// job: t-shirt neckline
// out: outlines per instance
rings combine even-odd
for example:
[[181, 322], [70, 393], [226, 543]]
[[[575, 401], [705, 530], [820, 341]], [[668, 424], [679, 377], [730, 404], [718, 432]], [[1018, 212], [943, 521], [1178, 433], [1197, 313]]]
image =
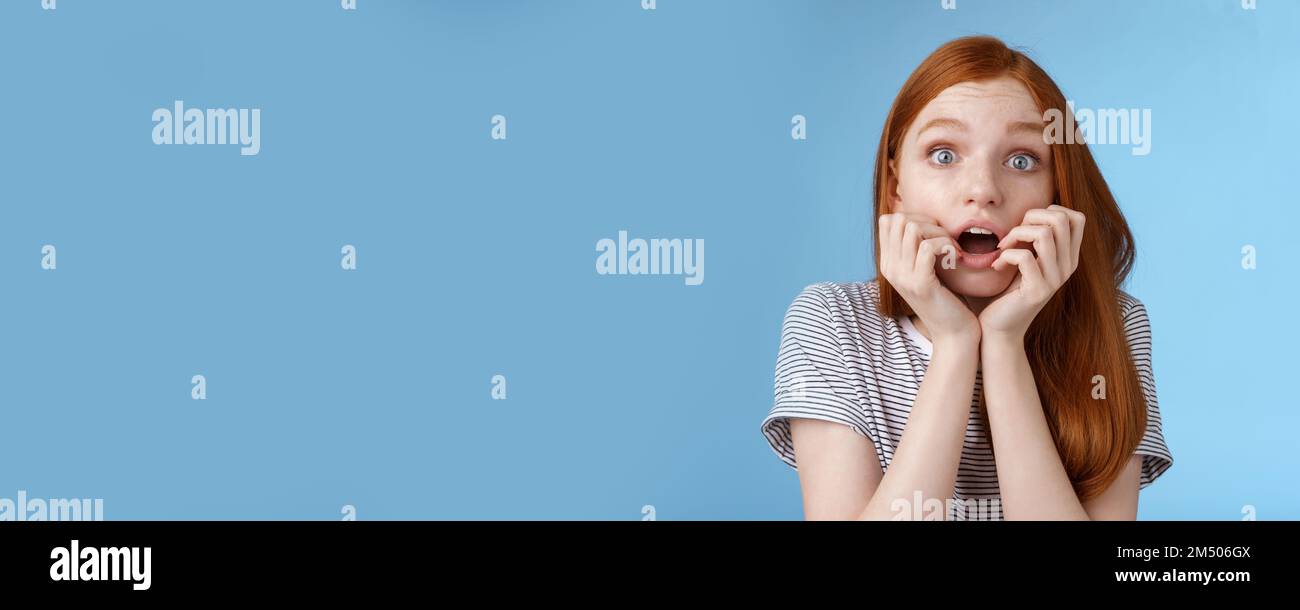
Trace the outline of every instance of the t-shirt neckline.
[[914, 325], [907, 315], [898, 316], [899, 325], [907, 337], [926, 355], [927, 359], [932, 358], [933, 347], [931, 343]]

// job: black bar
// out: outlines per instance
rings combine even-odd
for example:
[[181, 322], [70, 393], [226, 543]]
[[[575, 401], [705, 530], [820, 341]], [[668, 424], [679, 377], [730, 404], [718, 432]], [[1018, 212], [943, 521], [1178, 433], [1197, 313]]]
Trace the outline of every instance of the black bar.
[[[414, 591], [519, 593], [530, 587], [553, 588], [558, 581], [592, 582], [641, 588], [651, 582], [660, 590], [698, 586], [789, 586], [800, 579], [840, 579], [847, 586], [874, 581], [923, 579], [950, 586], [1066, 585], [1117, 590], [1239, 592], [1288, 587], [1295, 581], [1292, 554], [1300, 535], [1300, 521], [1102, 523], [1022, 522], [808, 523], [800, 522], [608, 521], [485, 522], [423, 521], [291, 522], [284, 521], [172, 522], [104, 521], [0, 523], [0, 581], [5, 592], [123, 594], [130, 596], [192, 595], [209, 589], [261, 590], [326, 595], [338, 592]], [[150, 549], [149, 589], [135, 590], [130, 577], [114, 581], [52, 580], [55, 547], [70, 549], [74, 539], [79, 549], [133, 547]], [[1150, 572], [1158, 578], [1209, 572], [1216, 578], [1250, 579], [1231, 581], [1118, 582], [1116, 572]], [[1175, 547], [1181, 557], [1166, 556]]]

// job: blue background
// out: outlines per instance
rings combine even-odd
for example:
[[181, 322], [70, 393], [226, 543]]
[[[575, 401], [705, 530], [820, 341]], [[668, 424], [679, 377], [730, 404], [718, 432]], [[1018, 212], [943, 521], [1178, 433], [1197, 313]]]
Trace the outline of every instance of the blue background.
[[[1128, 146], [1095, 146], [1095, 154], [1136, 235], [1140, 257], [1127, 289], [1147, 304], [1153, 323], [1155, 370], [1173, 468], [1140, 496], [1140, 518], [1240, 519], [1243, 505], [1255, 505], [1260, 519], [1300, 519], [1295, 378], [1296, 170], [1300, 81], [1300, 2], [1263, 0], [1250, 12], [1234, 0], [1035, 2], [962, 0], [949, 12], [936, 0], [910, 2], [662, 0], [649, 12], [636, 0], [525, 2], [359, 0], [358, 11], [341, 11], [338, 1], [59, 1], [57, 11], [41, 11], [39, 0], [0, 2], [0, 283], [0, 497], [103, 497], [108, 519], [337, 519], [346, 503], [363, 519], [641, 519], [646, 504], [662, 519], [798, 519], [802, 514], [797, 475], [772, 454], [758, 428], [771, 403], [773, 371], [783, 311], [803, 286], [816, 281], [870, 279], [871, 168], [883, 116], [906, 75], [937, 45], [961, 34], [988, 33], [1028, 48], [1079, 107], [1152, 108], [1151, 155], [1131, 156]], [[597, 276], [594, 243], [623, 229], [635, 237], [703, 238], [707, 243], [705, 284], [688, 288], [679, 277]], [[262, 108], [261, 153], [243, 158], [235, 146], [154, 146], [150, 113], [179, 99], [191, 107]], [[358, 271], [339, 269], [342, 244], [358, 247]], [[40, 269], [42, 244], [58, 247], [58, 270]], [[190, 400], [190, 377], [206, 375], [208, 400]], [[489, 138], [494, 113], [508, 117], [508, 140]], [[508, 400], [490, 399], [494, 374], [508, 377]], [[808, 117], [808, 140], [789, 137], [794, 114]], [[1256, 271], [1239, 265], [1245, 243], [1259, 250]]]

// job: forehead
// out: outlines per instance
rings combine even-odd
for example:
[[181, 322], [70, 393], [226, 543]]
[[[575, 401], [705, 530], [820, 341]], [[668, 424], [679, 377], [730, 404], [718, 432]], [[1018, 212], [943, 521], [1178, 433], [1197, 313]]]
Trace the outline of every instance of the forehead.
[[1019, 81], [1009, 76], [986, 81], [958, 83], [944, 90], [926, 105], [913, 124], [914, 129], [933, 118], [942, 117], [954, 118], [976, 126], [988, 123], [988, 119], [1011, 121], [1042, 121], [1042, 115], [1028, 89]]

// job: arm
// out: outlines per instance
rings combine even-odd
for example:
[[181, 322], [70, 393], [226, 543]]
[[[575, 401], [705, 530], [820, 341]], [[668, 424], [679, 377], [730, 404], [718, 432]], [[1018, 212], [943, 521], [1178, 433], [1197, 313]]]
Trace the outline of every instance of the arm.
[[1022, 339], [1018, 344], [1014, 338], [987, 337], [981, 348], [983, 363], [984, 388], [1002, 501], [1004, 518], [1008, 520], [1087, 520], [1089, 516], [1077, 498], [1051, 435], [1024, 349]]
[[871, 441], [842, 424], [812, 419], [792, 419], [790, 425], [798, 461], [805, 515], [807, 520], [906, 520], [925, 507], [912, 507], [918, 490], [923, 500], [952, 498], [968, 418], [978, 352], [976, 342], [954, 340], [935, 343], [934, 353], [903, 434], [888, 471], [882, 475], [879, 458]]
[[936, 338], [933, 356], [925, 374], [891, 465], [871, 499], [857, 517], [862, 520], [889, 519], [906, 520], [925, 507], [913, 507], [918, 490], [923, 503], [932, 499], [942, 502], [952, 498], [969, 416], [978, 352], [978, 341]]
[[1023, 340], [1017, 343], [987, 337], [982, 347], [986, 398], [1004, 514], [1006, 520], [1132, 520], [1136, 518], [1141, 457], [1135, 454], [1120, 475], [1103, 493], [1085, 503], [1080, 502], [1067, 475], [1050, 432], [1023, 347]]
[[985, 394], [1005, 519], [1051, 520], [1135, 519], [1141, 458], [1134, 454], [1119, 477], [1101, 494], [1085, 504], [1079, 500], [1061, 460], [1050, 431], [1024, 347], [1025, 333], [1034, 316], [1076, 268], [1084, 220], [1081, 213], [1053, 205], [1045, 210], [1030, 210], [1021, 226], [1014, 228], [999, 246], [1017, 242], [1031, 243], [1037, 256], [1025, 249], [1006, 249], [994, 264], [994, 269], [1014, 265], [1020, 272], [1006, 293], [983, 310], [980, 316], [983, 338], [981, 345]]
[[1093, 521], [1120, 520], [1134, 521], [1137, 517], [1138, 501], [1142, 463], [1142, 456], [1134, 453], [1121, 473], [1105, 492], [1083, 503], [1083, 507]]
[[860, 513], [878, 485], [882, 475], [879, 458], [872, 442], [848, 426], [840, 423], [810, 418], [791, 418], [789, 422], [790, 432], [797, 459], [805, 519], [810, 521], [829, 520], [850, 520]]
[[[938, 281], [934, 268], [944, 247], [956, 248], [950, 237], [929, 218], [899, 214], [881, 215], [878, 235], [881, 245], [880, 272], [914, 309], [933, 334], [934, 352], [888, 472], [882, 474], [872, 442], [834, 423], [795, 420], [790, 427], [800, 465], [806, 518], [863, 519], [908, 519], [918, 511], [927, 512], [924, 502], [931, 500], [943, 501], [952, 498], [968, 417], [978, 355], [979, 323], [970, 310]], [[914, 508], [918, 493], [923, 504]]]

